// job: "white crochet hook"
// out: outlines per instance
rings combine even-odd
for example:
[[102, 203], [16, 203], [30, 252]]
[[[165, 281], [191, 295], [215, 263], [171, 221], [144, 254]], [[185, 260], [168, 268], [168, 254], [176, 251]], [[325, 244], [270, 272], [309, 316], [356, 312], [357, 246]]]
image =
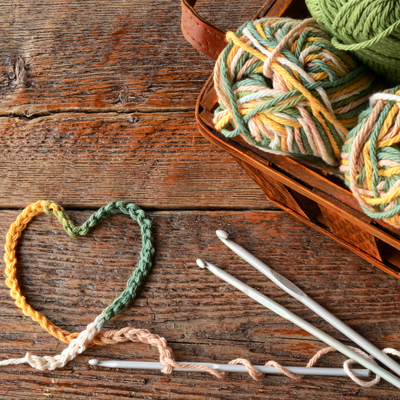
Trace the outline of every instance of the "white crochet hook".
[[220, 278], [238, 289], [253, 299], [277, 314], [293, 323], [340, 352], [361, 365], [370, 370], [382, 378], [391, 383], [396, 387], [400, 389], [400, 379], [385, 370], [373, 362], [361, 356], [351, 349], [329, 335], [314, 326], [266, 296], [235, 278], [229, 274], [215, 266], [198, 258], [197, 263], [200, 268], [207, 268], [211, 272]]
[[[89, 360], [89, 365], [112, 368], [119, 368], [163, 370], [165, 366], [158, 362], [121, 361], [117, 360], [109, 360], [101, 361], [97, 359]], [[308, 375], [331, 376], [347, 376], [346, 371], [342, 368], [317, 368], [313, 367], [309, 368], [305, 367], [283, 367], [295, 374]], [[218, 371], [242, 373], [248, 372], [247, 368], [242, 365], [216, 364], [217, 363], [196, 363], [196, 364], [210, 367]], [[259, 365], [254, 366], [259, 373], [272, 374], [283, 374], [281, 371], [273, 367]], [[369, 377], [371, 372], [367, 369], [352, 369], [352, 372], [359, 377]], [[176, 367], [173, 371], [193, 371], [202, 372], [201, 370], [189, 368], [182, 368]], [[181, 365], [186, 363], [177, 363]]]
[[347, 325], [324, 308], [314, 300], [308, 296], [299, 288], [289, 280], [273, 270], [241, 246], [229, 239], [228, 233], [222, 230], [217, 230], [216, 233], [220, 240], [243, 259], [266, 276], [282, 289], [312, 310], [362, 348], [368, 353], [380, 361], [400, 376], [400, 365], [390, 357], [375, 346]]

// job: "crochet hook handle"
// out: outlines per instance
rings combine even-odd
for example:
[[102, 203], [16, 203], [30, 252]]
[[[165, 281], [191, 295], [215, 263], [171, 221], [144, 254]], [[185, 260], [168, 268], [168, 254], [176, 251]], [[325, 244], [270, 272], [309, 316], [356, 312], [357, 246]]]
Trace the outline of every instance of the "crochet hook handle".
[[[88, 360], [90, 365], [95, 366], [113, 368], [145, 369], [162, 370], [166, 367], [158, 362], [123, 361], [117, 360], [109, 360], [101, 361], [96, 359]], [[294, 374], [321, 376], [347, 376], [346, 371], [342, 368], [294, 367], [287, 367], [283, 367]], [[248, 372], [248, 369], [243, 365], [218, 364], [214, 363], [206, 363], [196, 362], [195, 364], [209, 367], [219, 371], [242, 373]], [[283, 374], [283, 372], [271, 366], [255, 365], [254, 367], [259, 373], [274, 374]], [[367, 369], [354, 369], [350, 370], [358, 377], [366, 377], [370, 376], [370, 371]], [[177, 363], [183, 365], [183, 367], [175, 367], [173, 371], [200, 371], [193, 368], [186, 367], [187, 363]]]
[[282, 289], [289, 294], [301, 302], [345, 335], [371, 355], [380, 361], [400, 376], [400, 365], [390, 357], [375, 346], [362, 336], [336, 317], [314, 300], [305, 294], [303, 291], [290, 281], [273, 270], [241, 246], [229, 239], [228, 233], [218, 229], [216, 233], [220, 240], [238, 255], [266, 276]]
[[213, 265], [198, 258], [197, 263], [200, 268], [206, 268], [220, 278], [238, 289], [253, 299], [311, 334], [356, 362], [378, 375], [382, 378], [391, 383], [396, 387], [400, 389], [400, 379], [390, 373], [368, 359], [361, 356], [351, 349], [329, 335], [309, 323], [287, 309], [261, 293], [240, 281], [224, 271]]

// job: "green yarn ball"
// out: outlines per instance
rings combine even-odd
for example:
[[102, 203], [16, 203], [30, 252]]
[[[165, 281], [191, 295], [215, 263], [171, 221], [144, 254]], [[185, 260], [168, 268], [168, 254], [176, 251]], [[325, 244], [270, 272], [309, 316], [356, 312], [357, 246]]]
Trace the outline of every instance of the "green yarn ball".
[[340, 50], [350, 51], [375, 72], [394, 84], [400, 84], [400, 0], [306, 0], [307, 7], [314, 18], [321, 25], [333, 36], [332, 44]]

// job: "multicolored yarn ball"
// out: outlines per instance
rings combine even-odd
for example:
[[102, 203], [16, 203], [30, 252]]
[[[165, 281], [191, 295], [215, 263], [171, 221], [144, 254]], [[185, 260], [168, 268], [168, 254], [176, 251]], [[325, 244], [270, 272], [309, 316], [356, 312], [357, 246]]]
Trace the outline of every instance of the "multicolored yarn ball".
[[349, 132], [345, 146], [343, 147], [341, 171], [345, 174], [346, 182], [366, 214], [375, 219], [382, 219], [396, 227], [400, 227], [400, 99], [400, 85], [393, 89], [373, 95], [370, 100], [371, 107], [359, 116], [359, 124]]
[[368, 106], [368, 98], [377, 86], [377, 80], [367, 68], [357, 63], [354, 57], [333, 47], [330, 36], [312, 19], [302, 21], [284, 18], [264, 18], [243, 24], [236, 33], [227, 32], [229, 43], [217, 60], [214, 72], [214, 84], [219, 100], [219, 106], [215, 112], [214, 120], [215, 128], [228, 137], [234, 137], [241, 134], [247, 141], [265, 151], [310, 158], [314, 161], [321, 159], [329, 165], [336, 166], [340, 164], [340, 152], [349, 129], [356, 125], [359, 113]]
[[379, 1], [373, 0], [305, 0], [310, 12], [317, 22], [322, 26], [334, 37], [332, 41], [333, 45], [339, 49], [352, 52], [365, 64], [393, 84], [400, 84], [400, 71], [399, 67], [400, 57], [400, 0]]

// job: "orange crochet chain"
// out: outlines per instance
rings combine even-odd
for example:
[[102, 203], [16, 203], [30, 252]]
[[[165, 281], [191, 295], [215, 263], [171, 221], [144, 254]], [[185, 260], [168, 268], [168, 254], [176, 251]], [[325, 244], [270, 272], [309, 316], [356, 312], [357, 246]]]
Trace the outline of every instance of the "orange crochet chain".
[[[64, 343], [69, 343], [72, 339], [78, 335], [64, 330], [58, 327], [47, 319], [44, 315], [34, 309], [27, 303], [26, 299], [21, 293], [20, 287], [16, 276], [17, 266], [16, 249], [17, 245], [22, 233], [33, 218], [44, 211], [44, 206], [51, 210], [57, 212], [60, 210], [56, 204], [45, 201], [39, 201], [26, 207], [11, 226], [6, 238], [5, 253], [4, 257], [6, 265], [5, 271], [7, 276], [6, 283], [10, 290], [10, 294], [15, 300], [16, 305], [20, 308], [25, 315], [31, 317], [34, 321], [39, 323], [49, 333]], [[96, 343], [101, 341], [95, 339]]]

